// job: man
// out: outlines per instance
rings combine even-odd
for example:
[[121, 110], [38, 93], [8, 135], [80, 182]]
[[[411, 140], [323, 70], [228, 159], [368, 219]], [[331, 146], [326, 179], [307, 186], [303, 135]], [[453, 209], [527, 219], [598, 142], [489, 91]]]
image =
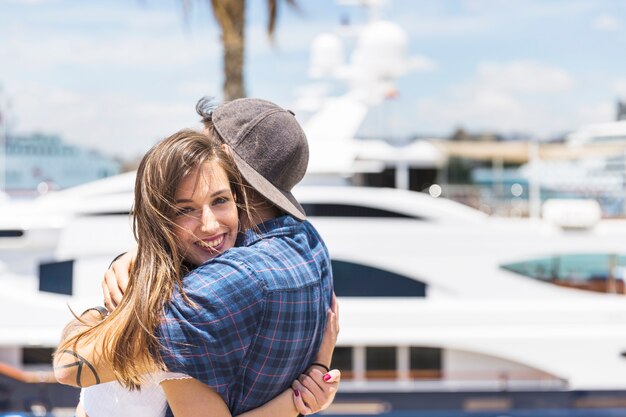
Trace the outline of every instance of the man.
[[[160, 351], [168, 370], [192, 376], [195, 380], [168, 381], [164, 386], [169, 393], [192, 392], [199, 380], [220, 395], [234, 415], [258, 407], [287, 388], [295, 378], [309, 367], [318, 349], [332, 295], [332, 274], [327, 249], [315, 230], [305, 219], [305, 212], [290, 191], [304, 176], [308, 162], [308, 147], [305, 134], [291, 113], [267, 101], [255, 99], [240, 99], [209, 109], [206, 100], [201, 100], [197, 107], [207, 127], [214, 129], [232, 155], [243, 177], [251, 188], [251, 206], [255, 208], [258, 224], [246, 224], [237, 246], [194, 270], [185, 280], [183, 293], [197, 305], [192, 307], [181, 297], [175, 295], [167, 308], [159, 336], [165, 348]], [[125, 286], [129, 260], [127, 256], [118, 261], [107, 273], [103, 285], [107, 307], [112, 309], [121, 298], [121, 291]]]

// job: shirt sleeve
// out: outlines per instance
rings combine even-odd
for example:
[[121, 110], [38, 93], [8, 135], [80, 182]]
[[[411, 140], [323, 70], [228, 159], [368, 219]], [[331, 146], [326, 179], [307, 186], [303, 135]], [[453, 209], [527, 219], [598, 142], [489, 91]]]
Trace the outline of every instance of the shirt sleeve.
[[164, 371], [158, 371], [153, 373], [149, 376], [149, 380], [154, 383], [158, 385], [165, 381], [174, 380], [191, 379], [191, 376], [181, 373], [172, 372]]
[[245, 372], [244, 360], [246, 353], [255, 340], [264, 309], [264, 288], [255, 278], [251, 268], [244, 264], [220, 257], [196, 269], [184, 279], [184, 291], [191, 304], [177, 291], [166, 307], [159, 331], [161, 357], [169, 371], [186, 374], [206, 384], [219, 393], [228, 404], [228, 384], [237, 378], [240, 372]]

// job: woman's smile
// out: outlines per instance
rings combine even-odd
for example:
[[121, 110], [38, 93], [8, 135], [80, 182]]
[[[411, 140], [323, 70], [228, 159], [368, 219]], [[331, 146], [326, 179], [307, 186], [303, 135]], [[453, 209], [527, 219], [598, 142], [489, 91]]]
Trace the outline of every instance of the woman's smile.
[[196, 244], [202, 248], [205, 249], [212, 251], [218, 251], [218, 252], [225, 240], [225, 238], [226, 234], [222, 234], [214, 238], [199, 240]]

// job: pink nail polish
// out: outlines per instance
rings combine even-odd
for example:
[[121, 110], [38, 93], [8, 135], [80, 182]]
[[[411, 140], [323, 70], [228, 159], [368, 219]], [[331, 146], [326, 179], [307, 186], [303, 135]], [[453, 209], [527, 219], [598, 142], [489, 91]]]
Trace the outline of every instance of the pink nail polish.
[[331, 379], [331, 375], [330, 374], [326, 374], [323, 376], [323, 380], [325, 381], [329, 381]]
[[298, 397], [300, 396], [300, 394], [299, 390], [295, 389], [294, 392], [295, 396]]

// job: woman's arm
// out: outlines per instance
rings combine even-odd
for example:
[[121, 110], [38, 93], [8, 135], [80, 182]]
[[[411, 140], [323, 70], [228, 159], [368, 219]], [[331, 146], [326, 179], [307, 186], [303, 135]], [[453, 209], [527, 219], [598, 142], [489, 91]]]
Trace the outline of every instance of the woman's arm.
[[[262, 406], [239, 415], [238, 417], [295, 417], [299, 414], [308, 415], [326, 409], [332, 402], [337, 391], [340, 379], [340, 374], [338, 370], [333, 370], [327, 374], [323, 374], [317, 370], [313, 370], [301, 385], [309, 392], [306, 396], [291, 389], [286, 390]], [[194, 378], [167, 380], [161, 383], [174, 416], [179, 417], [232, 417], [230, 411], [219, 394], [203, 383]], [[324, 379], [324, 375], [329, 375], [330, 378]]]
[[219, 394], [203, 383], [193, 378], [181, 379], [165, 380], [161, 384], [172, 412], [177, 417], [195, 416], [200, 417], [230, 417], [232, 416], [226, 404]]
[[[71, 345], [66, 348], [58, 348], [54, 355], [53, 366], [56, 380], [63, 384], [79, 387], [85, 387], [115, 380], [115, 376], [109, 362], [103, 361], [102, 354], [96, 347], [104, 345], [97, 331], [93, 337], [84, 337], [75, 345]], [[100, 322], [105, 318], [97, 309], [89, 309], [78, 318], [71, 321], [63, 330], [60, 346], [75, 335]]]
[[[161, 385], [164, 390], [170, 406], [175, 417], [232, 417], [230, 411], [220, 395], [203, 383], [195, 379], [190, 379], [164, 381]], [[292, 390], [288, 389], [264, 405], [255, 409], [242, 414], [238, 417], [296, 417], [299, 413], [293, 398], [295, 394]]]

